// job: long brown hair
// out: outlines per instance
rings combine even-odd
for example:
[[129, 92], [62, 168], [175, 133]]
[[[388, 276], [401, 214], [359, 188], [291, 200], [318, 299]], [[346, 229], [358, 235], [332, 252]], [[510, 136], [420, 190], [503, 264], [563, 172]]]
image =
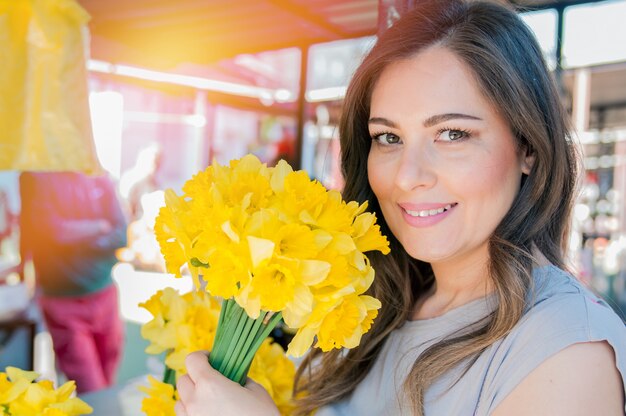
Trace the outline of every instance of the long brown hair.
[[498, 305], [485, 324], [468, 334], [441, 341], [429, 348], [417, 359], [404, 385], [406, 395], [417, 415], [422, 415], [424, 392], [436, 378], [468, 359], [471, 364], [483, 350], [510, 332], [523, 314], [532, 280], [533, 257], [531, 251], [535, 247], [553, 264], [564, 268], [563, 252], [577, 180], [578, 160], [576, 148], [570, 137], [567, 117], [534, 36], [514, 12], [499, 4], [456, 0], [422, 0], [383, 34], [357, 70], [347, 91], [340, 126], [341, 160], [345, 181], [344, 196], [347, 200], [370, 201], [370, 208], [382, 222], [381, 228], [390, 239], [392, 251], [389, 256], [369, 255], [377, 276], [369, 292], [383, 304], [375, 322], [358, 347], [348, 351], [333, 351], [328, 353], [312, 350], [298, 370], [297, 391], [307, 391], [307, 396], [299, 401], [299, 412], [303, 414], [347, 396], [367, 374], [390, 332], [402, 325], [409, 317], [415, 302], [434, 281], [432, 270], [428, 264], [410, 257], [390, 232], [367, 179], [367, 160], [371, 142], [368, 130], [371, 94], [377, 80], [388, 65], [399, 60], [409, 59], [431, 45], [439, 45], [455, 53], [472, 71], [484, 95], [508, 123], [522, 149], [535, 157], [530, 174], [523, 177], [521, 188], [510, 209], [490, 238], [488, 271], [494, 287]]

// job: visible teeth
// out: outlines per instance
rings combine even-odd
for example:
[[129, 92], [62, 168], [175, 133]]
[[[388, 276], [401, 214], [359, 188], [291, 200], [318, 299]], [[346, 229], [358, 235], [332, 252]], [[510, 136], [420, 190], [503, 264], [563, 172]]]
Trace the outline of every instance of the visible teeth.
[[440, 214], [448, 210], [452, 207], [452, 204], [449, 204], [444, 207], [443, 207], [436, 209], [427, 210], [415, 211], [405, 210], [408, 214], [414, 217], [426, 217]]

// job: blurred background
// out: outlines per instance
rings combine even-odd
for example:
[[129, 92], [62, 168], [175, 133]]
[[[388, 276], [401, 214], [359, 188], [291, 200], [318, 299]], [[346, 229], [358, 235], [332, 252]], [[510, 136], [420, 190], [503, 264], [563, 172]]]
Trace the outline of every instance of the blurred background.
[[[95, 150], [100, 164], [114, 179], [128, 219], [128, 246], [120, 250], [113, 274], [120, 291], [122, 313], [126, 324], [126, 345], [119, 383], [148, 371], [152, 365], [143, 352], [146, 343], [139, 336], [139, 325], [150, 317], [136, 306], [160, 288], [173, 284], [183, 291], [191, 289], [190, 279], [174, 280], [163, 273], [164, 267], [152, 228], [166, 188], [180, 189], [185, 180], [214, 160], [223, 163], [251, 152], [270, 165], [283, 158], [330, 188], [342, 188], [338, 164], [339, 149], [337, 127], [343, 94], [355, 68], [381, 32], [417, 0], [177, 0], [79, 0], [79, 4], [89, 13], [86, 62], [88, 97]], [[570, 238], [571, 264], [578, 277], [608, 299], [618, 313], [626, 319], [626, 61], [626, 0], [589, 1], [521, 0], [510, 2], [535, 34], [558, 84], [564, 105], [570, 113], [584, 157], [584, 181]], [[34, 337], [37, 351], [49, 350], [49, 339], [35, 317], [29, 320], [20, 314], [32, 295], [28, 268], [19, 268], [19, 169], [0, 171], [0, 304], [4, 310], [0, 317], [0, 332], [0, 349], [3, 362], [12, 348], [19, 357]], [[55, 372], [51, 356], [35, 354], [34, 366], [41, 372]]]

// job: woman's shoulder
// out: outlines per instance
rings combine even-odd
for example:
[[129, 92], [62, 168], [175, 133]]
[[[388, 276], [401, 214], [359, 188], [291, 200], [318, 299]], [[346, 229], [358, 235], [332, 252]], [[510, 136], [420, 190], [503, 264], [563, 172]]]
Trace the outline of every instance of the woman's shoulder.
[[545, 266], [533, 270], [534, 283], [525, 313], [509, 334], [492, 345], [484, 355], [487, 367], [481, 402], [482, 410], [490, 409], [488, 413], [526, 377], [536, 368], [549, 358], [575, 344], [590, 342], [607, 342], [615, 352], [616, 365], [621, 374], [622, 379], [626, 381], [626, 327], [624, 323], [606, 302], [596, 295], [570, 274], [554, 266]]
[[534, 281], [529, 296], [526, 310], [524, 315], [514, 330], [522, 332], [530, 328], [542, 328], [554, 335], [575, 331], [583, 331], [591, 340], [605, 332], [620, 334], [626, 338], [626, 328], [623, 322], [607, 302], [592, 291], [569, 273], [553, 265], [537, 267], [533, 272]]
[[526, 311], [518, 323], [502, 342], [503, 347], [520, 354], [529, 354], [525, 347], [533, 344], [537, 361], [544, 359], [566, 347], [575, 343], [586, 342], [606, 341], [612, 346], [622, 363], [626, 366], [626, 326], [609, 304], [593, 292], [569, 273], [555, 266], [550, 265], [537, 268], [533, 271], [534, 283], [529, 295]]

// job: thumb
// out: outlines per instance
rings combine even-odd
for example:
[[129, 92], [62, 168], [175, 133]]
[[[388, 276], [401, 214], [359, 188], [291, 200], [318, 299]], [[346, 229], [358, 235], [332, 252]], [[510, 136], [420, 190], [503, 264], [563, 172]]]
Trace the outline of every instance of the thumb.
[[245, 386], [245, 388], [253, 392], [257, 393], [261, 393], [264, 395], [268, 395], [269, 397], [269, 392], [260, 384], [256, 382], [250, 378], [247, 378]]

